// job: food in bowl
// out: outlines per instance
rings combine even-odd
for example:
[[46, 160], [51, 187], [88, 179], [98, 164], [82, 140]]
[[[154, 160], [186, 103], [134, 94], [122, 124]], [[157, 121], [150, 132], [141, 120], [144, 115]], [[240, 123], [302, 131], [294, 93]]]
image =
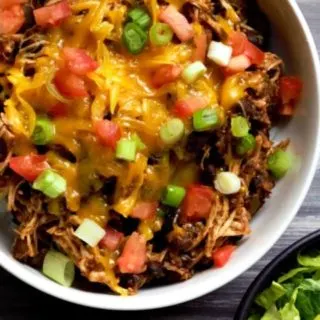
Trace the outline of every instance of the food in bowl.
[[8, 200], [8, 208], [16, 224], [12, 253], [16, 259], [42, 270], [44, 274], [63, 285], [70, 286], [73, 282], [76, 266], [84, 280], [101, 284], [121, 295], [134, 294], [142, 286], [187, 280], [199, 269], [225, 266], [240, 237], [250, 235], [250, 221], [272, 191], [277, 179], [282, 178], [290, 168], [291, 157], [287, 150], [288, 140], [275, 144], [268, 134], [277, 120], [292, 116], [303, 85], [297, 77], [284, 75], [282, 59], [263, 49], [267, 39], [246, 23], [247, 13], [254, 5], [255, 15], [261, 14], [252, 2], [218, 1], [148, 1], [136, 3], [129, 1], [63, 1], [43, 3], [11, 0], [1, 4], [0, 26], [2, 53], [1, 76], [3, 113], [1, 118], [2, 164], [1, 187]]
[[270, 287], [266, 289], [257, 296], [255, 300], [255, 304], [252, 308], [249, 320], [270, 319], [274, 319], [316, 320], [320, 319], [320, 306], [319, 302], [320, 292], [320, 250], [308, 250], [308, 252], [300, 252], [297, 257], [297, 263], [291, 270], [286, 273], [281, 275], [277, 280], [272, 282]]

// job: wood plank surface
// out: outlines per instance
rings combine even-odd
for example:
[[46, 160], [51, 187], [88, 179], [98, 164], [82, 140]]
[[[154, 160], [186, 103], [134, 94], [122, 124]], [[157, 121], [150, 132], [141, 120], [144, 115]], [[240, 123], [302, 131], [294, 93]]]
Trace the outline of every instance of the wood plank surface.
[[[193, 301], [177, 306], [159, 310], [131, 313], [120, 313], [127, 318], [135, 316], [139, 319], [153, 319], [158, 320], [165, 319], [232, 320], [235, 311], [244, 293], [249, 285], [262, 268], [274, 257], [282, 250], [298, 239], [320, 227], [320, 165], [308, 195], [297, 216], [287, 231], [267, 255], [252, 268], [237, 279], [219, 290]], [[59, 319], [66, 317], [66, 313], [70, 312], [70, 318], [77, 319], [104, 319], [109, 320], [119, 318], [120, 312], [96, 310], [67, 303], [54, 298], [34, 289], [15, 278], [5, 271], [0, 269], [0, 320], [31, 319]], [[315, 38], [319, 51], [320, 47], [320, 0], [299, 0], [298, 2], [309, 24]], [[158, 299], [166, 299], [165, 296]]]

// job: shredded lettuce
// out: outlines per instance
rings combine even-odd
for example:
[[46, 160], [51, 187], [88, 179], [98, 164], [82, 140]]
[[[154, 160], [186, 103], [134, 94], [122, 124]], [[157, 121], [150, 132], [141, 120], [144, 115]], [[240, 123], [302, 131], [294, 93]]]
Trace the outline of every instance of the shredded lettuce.
[[258, 295], [255, 300], [255, 305], [253, 306], [251, 314], [248, 320], [320, 320], [320, 250], [314, 250], [307, 253], [299, 253], [297, 259], [297, 265], [286, 273], [280, 276], [277, 281], [273, 281], [270, 286]]
[[255, 300], [256, 303], [267, 310], [280, 298], [286, 293], [286, 291], [284, 287], [278, 283], [273, 281], [270, 287], [264, 290]]

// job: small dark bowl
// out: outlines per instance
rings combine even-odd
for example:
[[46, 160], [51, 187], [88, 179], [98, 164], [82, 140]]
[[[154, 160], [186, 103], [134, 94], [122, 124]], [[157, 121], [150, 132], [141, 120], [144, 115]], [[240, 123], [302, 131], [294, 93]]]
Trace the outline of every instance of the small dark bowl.
[[301, 251], [317, 248], [320, 249], [320, 230], [319, 230], [308, 235], [294, 243], [282, 252], [268, 264], [256, 278], [250, 286], [246, 292], [242, 299], [235, 315], [234, 320], [247, 320], [249, 316], [251, 308], [253, 304], [255, 297], [266, 288], [269, 287], [272, 281], [277, 279], [280, 275], [286, 272], [295, 267], [296, 263], [297, 254]]

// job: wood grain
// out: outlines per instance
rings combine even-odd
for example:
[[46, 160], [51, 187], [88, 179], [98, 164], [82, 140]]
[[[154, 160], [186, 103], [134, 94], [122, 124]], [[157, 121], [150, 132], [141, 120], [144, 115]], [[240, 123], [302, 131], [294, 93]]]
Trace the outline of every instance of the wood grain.
[[[320, 203], [319, 199], [320, 191], [320, 170], [318, 170], [310, 191], [301, 208], [297, 216], [287, 231], [269, 253], [252, 268], [240, 277], [234, 281], [217, 291], [188, 303], [166, 309], [143, 312], [136, 312], [135, 315], [141, 319], [153, 319], [157, 320], [166, 319], [190, 319], [205, 320], [209, 319], [220, 320], [231, 320], [242, 296], [247, 288], [254, 278], [269, 261], [285, 248], [296, 240], [320, 227]], [[77, 319], [87, 318], [92, 319], [116, 319], [120, 313], [116, 312], [97, 310], [82, 307], [67, 303], [54, 298], [34, 289], [15, 278], [3, 270], [0, 270], [0, 319], [12, 320], [17, 319], [58, 319], [68, 311], [72, 314], [72, 318]], [[320, 0], [301, 0], [298, 1], [314, 35], [319, 50], [320, 46]], [[126, 313], [121, 314], [131, 318], [133, 314]], [[166, 299], [165, 296], [158, 299]]]

